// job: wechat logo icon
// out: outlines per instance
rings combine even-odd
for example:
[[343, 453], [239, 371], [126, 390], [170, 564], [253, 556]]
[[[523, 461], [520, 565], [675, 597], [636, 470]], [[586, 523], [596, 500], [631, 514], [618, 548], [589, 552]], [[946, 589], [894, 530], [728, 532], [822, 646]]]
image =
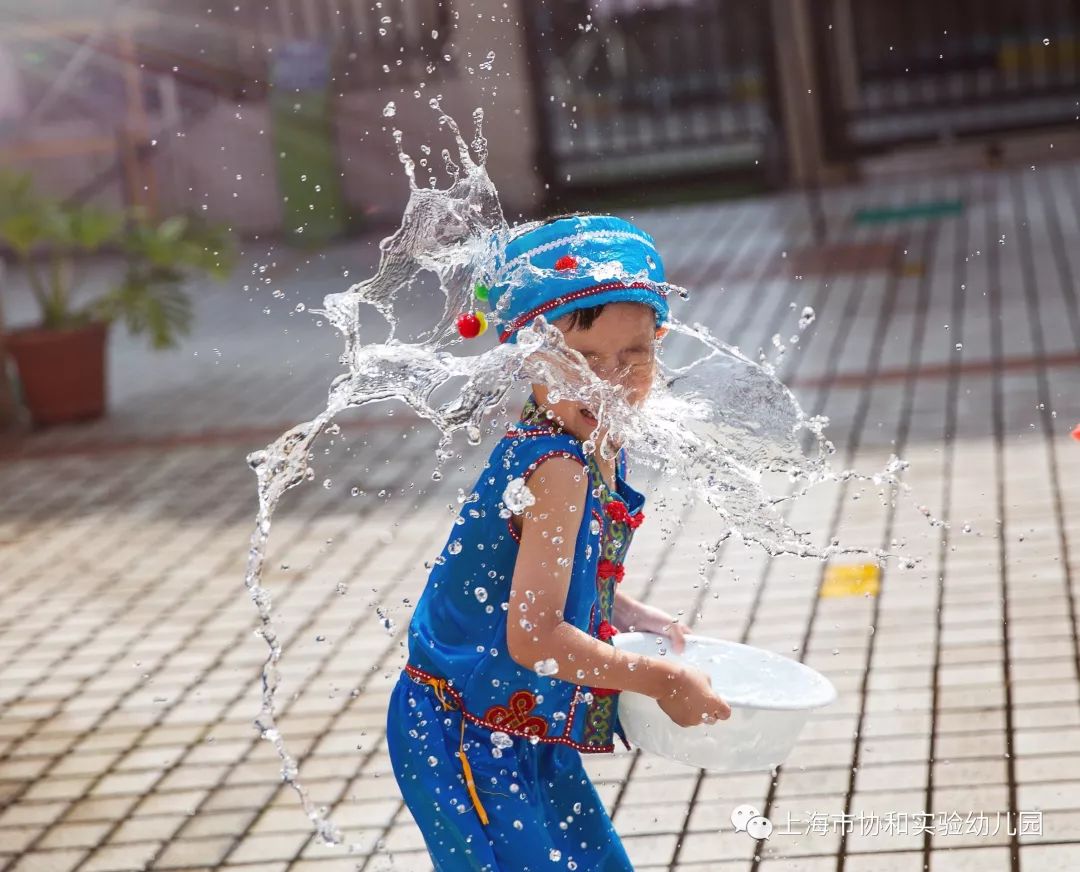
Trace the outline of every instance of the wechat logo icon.
[[732, 812], [730, 818], [736, 832], [745, 832], [756, 841], [762, 841], [768, 839], [773, 831], [773, 825], [769, 819], [761, 815], [755, 807], [748, 804], [737, 806]]

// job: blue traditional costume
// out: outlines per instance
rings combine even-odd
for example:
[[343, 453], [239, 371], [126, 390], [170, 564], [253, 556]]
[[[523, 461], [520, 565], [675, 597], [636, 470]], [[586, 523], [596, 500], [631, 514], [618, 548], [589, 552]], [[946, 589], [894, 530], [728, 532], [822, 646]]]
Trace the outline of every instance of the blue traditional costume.
[[[574, 684], [514, 662], [506, 649], [506, 628], [519, 536], [503, 497], [510, 482], [527, 479], [550, 456], [570, 457], [580, 463], [590, 479], [563, 616], [566, 622], [608, 643], [617, 631], [611, 624], [616, 586], [623, 577], [623, 561], [634, 531], [643, 518], [644, 496], [627, 484], [625, 450], [617, 454], [615, 492], [610, 491], [591, 452], [586, 454], [580, 441], [545, 416], [531, 394], [519, 421], [497, 442], [470, 498], [465, 501], [418, 602], [409, 627], [408, 661], [392, 692], [387, 721], [387, 742], [398, 785], [422, 832], [437, 872], [543, 872], [562, 867], [590, 872], [625, 872], [633, 867], [582, 764], [580, 753], [612, 752], [616, 733], [629, 749], [617, 716], [618, 690]], [[509, 293], [499, 312], [505, 317], [499, 340], [513, 341], [515, 332], [541, 313], [551, 321], [575, 309], [617, 301], [645, 302], [656, 309], [658, 327], [668, 318], [663, 267], [650, 236], [627, 222], [610, 216], [577, 216], [548, 223], [511, 240], [505, 248], [506, 265], [522, 258], [551, 272], [512, 288], [495, 284], [489, 296], [493, 309]], [[625, 279], [611, 279], [611, 261], [618, 261]]]

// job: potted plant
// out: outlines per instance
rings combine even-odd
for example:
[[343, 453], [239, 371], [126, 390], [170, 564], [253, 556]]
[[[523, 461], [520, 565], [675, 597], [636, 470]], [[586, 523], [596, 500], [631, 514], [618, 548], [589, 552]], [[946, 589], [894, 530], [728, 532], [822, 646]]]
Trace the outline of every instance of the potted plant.
[[[109, 324], [121, 319], [133, 334], [146, 334], [153, 348], [170, 348], [191, 328], [191, 303], [181, 284], [197, 274], [226, 277], [232, 260], [228, 237], [220, 230], [182, 215], [155, 222], [137, 212], [121, 213], [84, 205], [72, 205], [36, 194], [28, 176], [0, 177], [0, 239], [21, 264], [41, 313], [36, 326], [7, 332], [6, 349], [15, 361], [25, 401], [34, 423], [38, 426], [99, 417], [105, 410], [105, 350]], [[117, 251], [126, 263], [117, 282], [89, 301], [76, 299], [79, 285], [76, 258], [104, 251]]]

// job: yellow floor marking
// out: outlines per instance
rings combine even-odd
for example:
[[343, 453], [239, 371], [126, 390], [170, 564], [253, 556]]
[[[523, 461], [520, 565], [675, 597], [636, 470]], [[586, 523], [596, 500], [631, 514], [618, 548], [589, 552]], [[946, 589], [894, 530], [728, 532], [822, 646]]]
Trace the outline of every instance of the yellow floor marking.
[[867, 595], [874, 596], [879, 592], [880, 582], [880, 567], [873, 563], [862, 563], [860, 564], [834, 564], [827, 568], [820, 596], [823, 598]]

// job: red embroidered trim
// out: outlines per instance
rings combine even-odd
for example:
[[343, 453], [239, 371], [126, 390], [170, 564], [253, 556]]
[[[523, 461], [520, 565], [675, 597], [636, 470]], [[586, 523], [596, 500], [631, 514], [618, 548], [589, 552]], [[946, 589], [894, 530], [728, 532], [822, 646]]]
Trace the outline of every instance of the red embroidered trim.
[[546, 428], [542, 427], [534, 430], [524, 430], [513, 428], [508, 429], [505, 435], [507, 438], [528, 437], [544, 435], [558, 435], [560, 431], [554, 428]]
[[605, 505], [605, 510], [609, 517], [616, 522], [624, 522], [632, 529], [636, 529], [644, 520], [644, 513], [640, 511], [631, 515], [625, 504], [618, 500], [614, 499]]
[[623, 564], [612, 561], [605, 558], [599, 562], [597, 574], [599, 579], [604, 579], [612, 577], [616, 578], [617, 583], [621, 583], [624, 577], [625, 569]]
[[513, 319], [500, 336], [500, 342], [504, 342], [519, 328], [537, 315], [548, 311], [570, 301], [616, 289], [632, 289], [636, 288], [651, 291], [662, 297], [660, 293], [651, 284], [640, 282], [628, 283], [613, 281], [578, 290], [552, 299]]
[[555, 449], [542, 455], [527, 467], [522, 476], [523, 479], [527, 481], [528, 477], [536, 468], [539, 464], [548, 458], [554, 456], [564, 456], [578, 461], [584, 468], [585, 464], [575, 453], [567, 450]]
[[[461, 695], [453, 687], [446, 685], [446, 691], [453, 697], [464, 717], [474, 724], [493, 731], [501, 731], [524, 738], [532, 738], [528, 734], [508, 727], [492, 724], [476, 716], [465, 709], [463, 704]], [[614, 744], [603, 746], [588, 746], [561, 736], [537, 736], [538, 741], [551, 744], [562, 743], [584, 753], [611, 753], [614, 749]], [[406, 663], [404, 670], [414, 680], [419, 676], [433, 679], [437, 677]], [[574, 703], [572, 702], [571, 711], [566, 732], [569, 733], [572, 722], [572, 715]]]
[[485, 720], [496, 725], [501, 729], [518, 731], [527, 735], [543, 737], [547, 732], [547, 724], [542, 718], [529, 714], [536, 708], [536, 698], [532, 692], [525, 690], [518, 690], [511, 697], [508, 706], [493, 706], [484, 713]]
[[588, 689], [595, 697], [604, 697], [616, 695], [620, 692], [619, 690], [606, 688], [594, 688], [596, 687]]
[[[526, 482], [531, 474], [538, 466], [543, 461], [553, 456], [563, 456], [576, 460], [584, 466], [585, 465], [577, 455], [572, 452], [565, 450], [555, 449], [542, 455], [526, 468], [522, 475], [522, 479]], [[513, 523], [513, 515], [506, 520], [512, 537], [516, 542], [521, 543], [520, 534], [515, 527]]]

